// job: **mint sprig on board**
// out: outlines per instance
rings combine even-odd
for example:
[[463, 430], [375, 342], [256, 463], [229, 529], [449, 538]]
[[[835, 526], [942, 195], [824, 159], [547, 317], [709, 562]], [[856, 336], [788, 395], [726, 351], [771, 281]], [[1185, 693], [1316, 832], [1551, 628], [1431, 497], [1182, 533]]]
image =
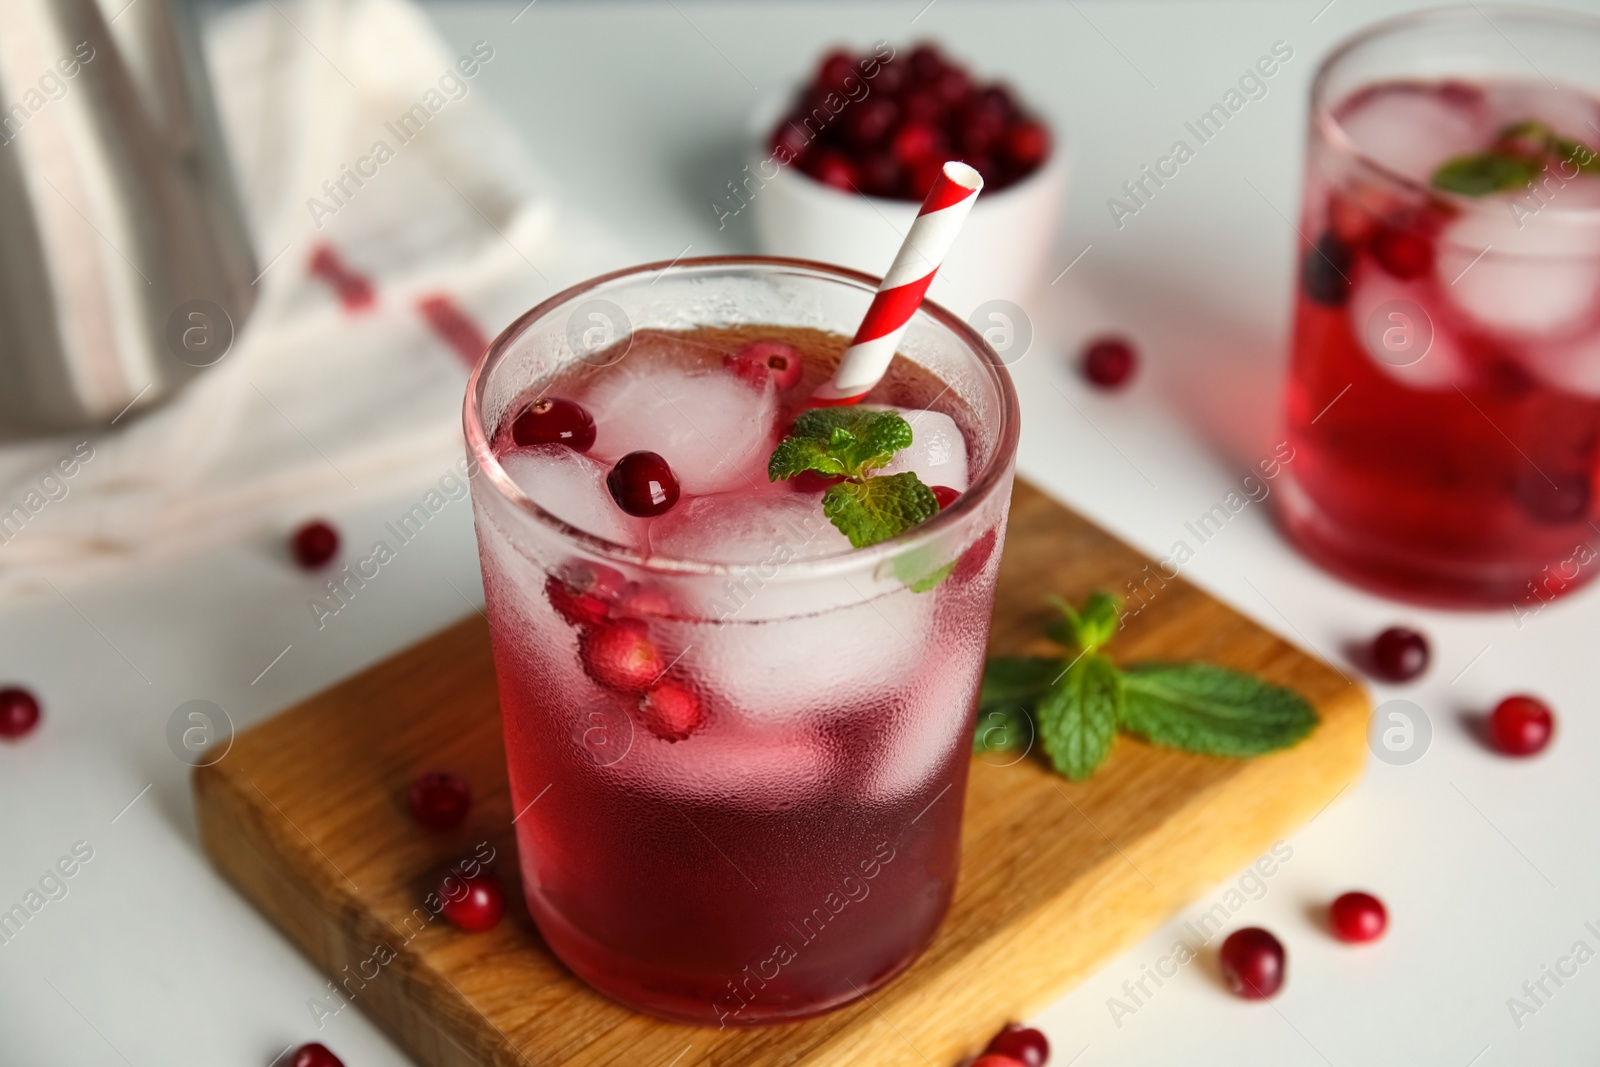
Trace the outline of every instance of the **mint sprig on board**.
[[883, 476], [873, 473], [891, 462], [895, 453], [913, 444], [912, 426], [897, 412], [853, 407], [812, 408], [801, 414], [792, 425], [789, 436], [778, 444], [768, 461], [769, 480], [785, 480], [807, 471], [843, 478], [823, 493], [824, 515], [859, 549], [894, 537], [938, 512], [939, 506], [934, 494], [912, 471]]
[[1561, 173], [1562, 178], [1572, 178], [1581, 173], [1600, 174], [1600, 156], [1586, 144], [1561, 137], [1546, 124], [1531, 119], [1505, 126], [1489, 151], [1459, 156], [1445, 162], [1433, 173], [1432, 184], [1437, 188], [1472, 197], [1523, 189], [1551, 165], [1570, 165], [1572, 173]]
[[1119, 729], [1141, 737], [1152, 744], [1204, 754], [1245, 758], [1298, 743], [1317, 724], [1316, 712], [1304, 698], [1290, 690], [1265, 683], [1254, 676], [1205, 662], [1150, 662], [1120, 668], [1102, 652], [1120, 627], [1120, 606], [1112, 596], [1096, 592], [1078, 610], [1059, 597], [1047, 598], [1062, 614], [1046, 628], [1046, 635], [1066, 650], [1062, 657], [991, 657], [986, 664], [980, 692], [974, 752], [1014, 751], [1037, 737], [1046, 756], [1058, 772], [1075, 781], [1087, 779], [1104, 760]]

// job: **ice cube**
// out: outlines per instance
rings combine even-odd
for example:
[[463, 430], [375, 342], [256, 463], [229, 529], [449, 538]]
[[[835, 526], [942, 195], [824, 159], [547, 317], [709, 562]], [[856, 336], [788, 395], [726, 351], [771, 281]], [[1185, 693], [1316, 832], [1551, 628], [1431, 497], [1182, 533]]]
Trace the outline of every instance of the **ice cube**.
[[1584, 93], [1535, 81], [1502, 81], [1489, 83], [1484, 90], [1490, 110], [1499, 118], [1494, 124], [1496, 129], [1529, 120], [1540, 122], [1551, 128], [1558, 136], [1593, 146], [1600, 140], [1600, 109], [1592, 98]]
[[1531, 216], [1514, 214], [1510, 199], [1501, 204], [1490, 202], [1455, 219], [1440, 235], [1434, 264], [1440, 290], [1464, 313], [1487, 329], [1511, 337], [1548, 337], [1572, 333], [1592, 317], [1600, 300], [1600, 228], [1583, 221], [1557, 217], [1557, 207], [1548, 207]]
[[628, 515], [616, 505], [605, 483], [606, 467], [564, 445], [550, 444], [517, 449], [500, 457], [501, 466], [531, 500], [562, 520], [586, 532], [620, 544], [642, 549], [646, 545], [647, 520]]
[[[901, 586], [896, 592], [868, 599], [860, 594], [835, 609], [811, 615], [752, 622], [739, 615], [698, 636], [682, 656], [683, 667], [741, 715], [767, 722], [810, 720], [878, 712], [901, 687], [919, 684], [934, 632], [935, 593], [917, 594]], [[755, 583], [746, 594], [753, 599], [783, 596], [782, 590]]]
[[650, 533], [652, 553], [670, 558], [734, 564], [783, 563], [792, 560], [816, 558], [850, 550], [849, 541], [824, 517], [820, 495], [793, 491], [787, 483], [765, 483], [754, 492], [746, 489], [687, 499], [653, 523]]
[[631, 451], [648, 450], [664, 456], [676, 474], [684, 493], [695, 496], [758, 486], [766, 482], [765, 464], [774, 444], [777, 401], [770, 381], [757, 388], [729, 371], [684, 368], [636, 356], [598, 376], [582, 401], [596, 421], [597, 437], [590, 454], [610, 464]]
[[1421, 390], [1443, 390], [1466, 381], [1466, 364], [1446, 324], [1425, 309], [1437, 300], [1428, 281], [1403, 281], [1381, 271], [1368, 269], [1358, 275], [1349, 300], [1351, 328], [1362, 341], [1377, 368], [1410, 388]]
[[913, 444], [895, 455], [893, 461], [879, 472], [887, 475], [913, 470], [927, 486], [943, 485], [963, 493], [969, 486], [967, 449], [965, 438], [955, 421], [948, 415], [931, 410], [897, 408], [913, 429]]
[[1481, 95], [1418, 84], [1386, 86], [1357, 94], [1339, 109], [1338, 124], [1361, 151], [1383, 163], [1386, 167], [1426, 186], [1439, 166], [1450, 158], [1484, 149], [1497, 131]]

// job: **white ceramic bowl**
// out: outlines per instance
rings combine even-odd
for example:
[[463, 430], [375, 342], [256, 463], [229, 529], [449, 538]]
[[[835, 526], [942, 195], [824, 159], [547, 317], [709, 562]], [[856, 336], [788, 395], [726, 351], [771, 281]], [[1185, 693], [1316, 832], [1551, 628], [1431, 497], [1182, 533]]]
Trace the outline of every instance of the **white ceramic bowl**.
[[[819, 182], [792, 165], [779, 166], [768, 149], [768, 139], [784, 111], [789, 97], [766, 100], [753, 116], [743, 196], [753, 217], [760, 251], [841, 265], [879, 276], [886, 272], [920, 205], [914, 202], [879, 198], [844, 192]], [[996, 193], [982, 192], [930, 289], [929, 297], [965, 318], [986, 301], [1002, 298], [1025, 306], [1043, 285], [1066, 191], [1067, 165], [1060, 131], [1052, 124], [1052, 150], [1046, 163], [1027, 178]]]

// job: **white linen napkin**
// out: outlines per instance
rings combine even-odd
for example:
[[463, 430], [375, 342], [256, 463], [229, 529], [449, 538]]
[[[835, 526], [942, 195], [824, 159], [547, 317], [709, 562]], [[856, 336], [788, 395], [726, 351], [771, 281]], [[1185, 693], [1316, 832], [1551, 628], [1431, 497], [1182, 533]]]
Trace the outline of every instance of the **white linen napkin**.
[[503, 57], [486, 41], [455, 55], [410, 0], [261, 0], [221, 14], [206, 30], [207, 62], [262, 272], [256, 309], [223, 359], [158, 410], [122, 418], [110, 429], [0, 448], [0, 602], [104, 577], [127, 567], [180, 556], [323, 507], [346, 506], [434, 479], [463, 453], [460, 412], [469, 363], [481, 344], [544, 295], [629, 260], [619, 242], [553, 204], [535, 185], [536, 165], [486, 101], [477, 81]]

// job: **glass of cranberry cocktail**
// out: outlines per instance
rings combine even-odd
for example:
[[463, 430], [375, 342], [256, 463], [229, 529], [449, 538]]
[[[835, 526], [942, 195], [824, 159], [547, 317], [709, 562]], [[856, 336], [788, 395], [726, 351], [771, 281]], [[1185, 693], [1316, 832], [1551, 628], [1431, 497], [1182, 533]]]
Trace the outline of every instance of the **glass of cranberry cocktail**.
[[[1010, 494], [1018, 426], [1015, 393], [997, 357], [971, 329], [934, 304], [918, 311], [889, 371], [865, 402], [899, 408], [916, 438], [893, 462], [939, 488], [941, 511], [896, 537], [858, 549], [823, 515], [824, 479], [768, 480], [767, 458], [819, 383], [826, 381], [873, 296], [875, 278], [796, 260], [725, 257], [646, 266], [602, 277], [555, 296], [520, 318], [496, 340], [471, 378], [464, 416], [469, 447], [479, 467], [473, 496], [526, 901], [548, 945], [579, 977], [620, 1002], [672, 1019], [713, 1026], [752, 1025], [818, 1014], [868, 992], [906, 967], [933, 936], [954, 890], [972, 723]], [[753, 373], [742, 353], [784, 352]], [[647, 451], [661, 462], [624, 459]]]
[[1315, 559], [1382, 592], [1459, 607], [1547, 600], [1592, 578], [1600, 544], [1600, 101], [1600, 20], [1534, 9], [1462, 7], [1409, 15], [1381, 24], [1345, 44], [1324, 63], [1314, 82], [1288, 409], [1294, 455], [1281, 513], [1291, 537]]

